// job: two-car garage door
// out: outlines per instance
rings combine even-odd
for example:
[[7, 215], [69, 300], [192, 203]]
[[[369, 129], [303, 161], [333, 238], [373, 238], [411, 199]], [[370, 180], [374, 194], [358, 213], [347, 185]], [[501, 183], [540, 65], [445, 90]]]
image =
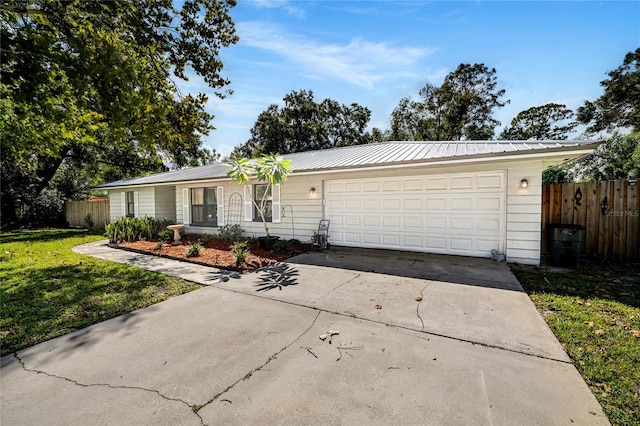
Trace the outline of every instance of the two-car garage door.
[[325, 217], [331, 220], [330, 237], [332, 244], [345, 246], [398, 249], [425, 252], [488, 257], [492, 248], [504, 252], [506, 228], [505, 187], [505, 171], [492, 172], [357, 179], [331, 180], [325, 182]]

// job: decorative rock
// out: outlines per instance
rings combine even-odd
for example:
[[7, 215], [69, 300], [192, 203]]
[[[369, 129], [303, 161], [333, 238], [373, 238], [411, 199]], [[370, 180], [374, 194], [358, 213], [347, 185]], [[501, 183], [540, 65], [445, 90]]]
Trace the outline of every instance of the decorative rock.
[[320, 340], [324, 340], [323, 341], [327, 339], [328, 335], [324, 334], [323, 334], [319, 336]]

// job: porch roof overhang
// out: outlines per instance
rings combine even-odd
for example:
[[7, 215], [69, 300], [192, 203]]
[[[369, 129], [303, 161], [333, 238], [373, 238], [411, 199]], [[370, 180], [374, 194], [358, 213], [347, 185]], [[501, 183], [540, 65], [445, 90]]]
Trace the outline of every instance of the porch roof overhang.
[[[345, 147], [282, 155], [285, 159], [291, 159], [292, 175], [312, 174], [384, 169], [388, 168], [488, 163], [500, 161], [521, 161], [540, 158], [547, 165], [559, 164], [589, 154], [600, 145], [603, 141], [487, 141], [427, 142], [417, 141], [415, 142], [389, 142]], [[96, 186], [95, 189], [120, 189], [143, 186], [186, 184], [204, 181], [229, 180], [225, 171], [230, 166], [224, 162], [198, 167], [172, 171], [141, 177], [112, 182]]]

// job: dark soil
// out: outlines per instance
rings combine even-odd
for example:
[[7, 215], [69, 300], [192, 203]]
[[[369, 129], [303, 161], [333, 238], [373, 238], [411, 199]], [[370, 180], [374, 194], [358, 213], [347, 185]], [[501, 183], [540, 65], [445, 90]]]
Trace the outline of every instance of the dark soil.
[[[117, 247], [159, 256], [225, 269], [239, 271], [250, 271], [265, 266], [271, 265], [288, 258], [311, 250], [311, 245], [298, 243], [292, 245], [286, 253], [277, 254], [267, 250], [261, 249], [257, 241], [253, 242], [245, 239], [242, 241], [248, 241], [248, 247], [249, 251], [243, 263], [237, 264], [236, 259], [229, 247], [234, 243], [194, 234], [188, 234], [181, 239], [183, 244], [174, 246], [170, 243], [165, 243], [157, 249], [158, 241], [138, 241], [118, 244]], [[202, 246], [198, 256], [189, 257], [187, 252], [190, 245], [195, 242], [201, 242]], [[207, 241], [203, 245], [202, 241]]]

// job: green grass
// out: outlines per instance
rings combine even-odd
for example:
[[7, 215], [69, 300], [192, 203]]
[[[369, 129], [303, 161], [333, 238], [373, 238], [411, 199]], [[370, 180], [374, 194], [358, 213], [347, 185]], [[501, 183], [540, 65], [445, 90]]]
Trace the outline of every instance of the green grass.
[[612, 425], [640, 425], [640, 265], [608, 265], [589, 263], [580, 266], [577, 270], [563, 273], [540, 268], [513, 266], [513, 271], [539, 310], [602, 406]]
[[71, 248], [77, 245], [103, 239], [102, 235], [80, 230], [58, 229], [5, 232], [0, 234], [0, 343], [2, 356], [7, 354], [110, 318], [165, 300], [169, 297], [197, 289], [198, 285], [138, 268], [98, 259], [72, 252]]

